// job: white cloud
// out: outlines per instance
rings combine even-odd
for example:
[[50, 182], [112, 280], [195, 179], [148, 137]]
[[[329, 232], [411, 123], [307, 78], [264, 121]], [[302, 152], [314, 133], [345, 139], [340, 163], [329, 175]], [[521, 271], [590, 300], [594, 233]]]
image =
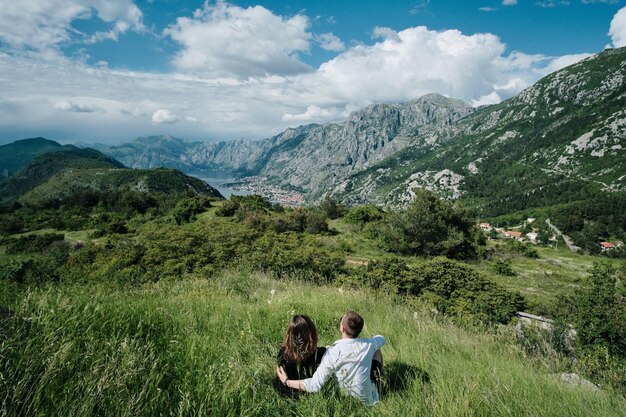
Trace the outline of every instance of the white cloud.
[[173, 113], [166, 109], [159, 109], [152, 114], [152, 122], [156, 124], [171, 124], [179, 122], [181, 118]]
[[244, 79], [274, 74], [283, 75], [292, 75], [313, 70], [298, 59], [297, 53], [308, 51], [312, 34], [308, 32], [309, 20], [306, 16], [298, 14], [290, 18], [285, 18], [276, 15], [262, 6], [243, 8], [218, 0], [214, 6], [206, 2], [203, 8], [195, 11], [192, 18], [179, 17], [175, 23], [167, 28], [163, 33], [182, 45], [182, 50], [174, 60], [174, 64], [180, 71], [201, 73], [205, 76], [216, 77], [233, 77], [239, 79]]
[[410, 10], [410, 14], [416, 15], [421, 13], [427, 10], [430, 2], [430, 0], [418, 0]]
[[[79, 42], [94, 42], [104, 39], [111, 39], [116, 40], [118, 35], [131, 30], [140, 31], [145, 30], [142, 20], [142, 13], [132, 0], [24, 0], [17, 1], [6, 0], [0, 0], [0, 40], [15, 50], [29, 50], [46, 51], [55, 50], [59, 44], [71, 40]], [[95, 15], [102, 21], [113, 26], [110, 30], [88, 34], [82, 33], [72, 27], [72, 22], [81, 19], [92, 19]]]
[[503, 0], [502, 3], [503, 5], [508, 6], [516, 5], [519, 2], [516, 0]]
[[344, 110], [333, 107], [327, 109], [314, 105], [309, 105], [303, 113], [297, 114], [286, 113], [282, 116], [282, 120], [286, 122], [321, 122], [335, 120], [339, 117], [347, 117], [348, 113]]
[[346, 49], [345, 45], [341, 40], [341, 39], [336, 36], [332, 33], [326, 33], [316, 36], [316, 40], [322, 49], [329, 51], [333, 51], [338, 52], [344, 51]]
[[[408, 101], [432, 91], [478, 104], [492, 103], [512, 96], [547, 73], [584, 57], [576, 56], [555, 58], [518, 52], [506, 53], [506, 47], [498, 37], [490, 34], [465, 35], [456, 30], [436, 31], [421, 26], [400, 31], [381, 27], [373, 30], [376, 41], [351, 47], [320, 66], [317, 70], [295, 75], [278, 74], [262, 77], [240, 78], [222, 78], [225, 73], [173, 73], [169, 74], [119, 70], [60, 57], [46, 61], [41, 55], [0, 53], [0, 77], [3, 81], [0, 103], [0, 131], [3, 137], [22, 138], [55, 132], [58, 139], [112, 142], [126, 141], [134, 137], [166, 133], [194, 140], [268, 137], [296, 124], [314, 122], [323, 123], [342, 120], [351, 111], [371, 103]], [[76, 113], [81, 109], [99, 109], [97, 114]]]
[[622, 47], [626, 46], [626, 6], [625, 8], [620, 9], [613, 18], [610, 25], [609, 34], [611, 38], [613, 48], [614, 47]]
[[477, 99], [471, 101], [472, 106], [476, 107], [485, 105], [489, 105], [496, 104], [502, 101], [502, 99], [498, 94], [496, 91], [494, 91]]
[[89, 104], [75, 103], [68, 101], [57, 101], [54, 105], [54, 109], [60, 110], [79, 113], [87, 113], [102, 112], [103, 110], [96, 106], [90, 105]]
[[536, 5], [543, 8], [553, 8], [559, 6], [568, 6], [571, 4], [570, 1], [566, 0], [546, 0], [542, 1], [539, 1], [534, 4]]
[[320, 92], [335, 99], [360, 103], [409, 100], [430, 92], [434, 92], [467, 100], [475, 100], [496, 90], [493, 86], [506, 84], [512, 79], [518, 78], [530, 83], [539, 78], [533, 65], [542, 64], [544, 57], [527, 55], [520, 53], [504, 56], [505, 46], [497, 36], [489, 34], [464, 35], [457, 30], [434, 31], [421, 26], [397, 32], [387, 28], [376, 28], [373, 34], [384, 39], [370, 46], [358, 45], [322, 65], [317, 73], [306, 77]]
[[398, 36], [398, 32], [394, 30], [387, 27], [380, 27], [376, 26], [372, 33], [372, 39], [379, 39], [396, 41], [400, 41], [400, 37]]
[[497, 11], [497, 9], [496, 8], [488, 7], [479, 7], [478, 11], [490, 12]]

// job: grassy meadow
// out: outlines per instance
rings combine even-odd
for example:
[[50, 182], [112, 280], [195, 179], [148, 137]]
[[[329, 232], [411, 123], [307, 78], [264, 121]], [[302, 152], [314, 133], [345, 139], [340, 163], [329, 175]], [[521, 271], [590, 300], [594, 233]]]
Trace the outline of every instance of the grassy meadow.
[[[244, 212], [243, 218], [223, 216], [217, 212], [227, 203], [214, 202], [211, 207], [179, 225], [172, 215], [137, 215], [126, 221], [127, 234], [94, 234], [95, 229], [70, 231], [47, 228], [4, 237], [0, 249], [0, 407], [0, 416], [364, 416], [624, 416], [626, 401], [618, 385], [602, 385], [599, 391], [560, 382], [559, 374], [579, 371], [575, 364], [558, 354], [538, 354], [518, 342], [513, 324], [480, 325], [461, 316], [447, 316], [433, 307], [432, 300], [402, 295], [384, 286], [377, 290], [340, 279], [350, 274], [356, 280], [366, 264], [390, 258], [366, 229], [340, 219], [329, 221], [330, 231], [272, 232], [279, 221], [297, 218], [298, 212]], [[296, 313], [309, 314], [317, 324], [321, 345], [330, 345], [339, 335], [339, 319], [349, 308], [360, 312], [366, 320], [365, 336], [384, 334], [385, 385], [381, 402], [371, 409], [335, 393], [330, 383], [319, 395], [303, 395], [297, 400], [282, 397], [274, 390], [276, 353], [289, 319]], [[525, 296], [530, 312], [547, 313], [558, 296], [588, 284], [589, 269], [597, 258], [538, 246], [538, 259], [521, 256], [504, 241], [488, 242], [492, 258], [468, 262], [484, 277]], [[515, 276], [497, 275], [493, 269], [493, 257], [509, 257]], [[394, 255], [394, 259], [419, 269], [435, 268], [428, 258]], [[39, 246], [29, 236], [44, 238], [52, 233], [63, 233], [65, 241]], [[458, 311], [471, 312], [471, 301], [457, 300]], [[464, 271], [457, 262], [449, 272]]]
[[[566, 370], [566, 364], [529, 358], [515, 342], [511, 328], [504, 326], [489, 332], [459, 328], [429, 310], [428, 306], [375, 292], [315, 286], [289, 279], [277, 281], [260, 274], [242, 270], [225, 272], [215, 277], [189, 276], [183, 281], [163, 281], [138, 287], [127, 287], [102, 283], [42, 286], [23, 291], [5, 286], [0, 304], [10, 307], [14, 314], [2, 314], [3, 337], [0, 360], [1, 416], [52, 415], [56, 416], [85, 415], [286, 416], [364, 415], [485, 416], [624, 416], [626, 401], [611, 390], [598, 392], [560, 382], [556, 374]], [[365, 336], [383, 334], [389, 343], [383, 348], [387, 386], [381, 402], [371, 409], [334, 393], [330, 387], [318, 395], [305, 395], [296, 401], [279, 396], [272, 386], [277, 348], [290, 317], [297, 312], [312, 315], [320, 332], [320, 344], [329, 344], [339, 336], [338, 320], [348, 308], [360, 311], [366, 319]]]

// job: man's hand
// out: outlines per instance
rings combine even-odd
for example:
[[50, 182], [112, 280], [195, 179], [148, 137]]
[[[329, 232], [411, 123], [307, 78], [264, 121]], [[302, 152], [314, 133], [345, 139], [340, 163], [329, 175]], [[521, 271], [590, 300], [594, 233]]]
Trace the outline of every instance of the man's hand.
[[286, 374], [283, 368], [279, 366], [277, 366], [276, 371], [280, 381], [284, 384], [287, 379], [288, 379]]

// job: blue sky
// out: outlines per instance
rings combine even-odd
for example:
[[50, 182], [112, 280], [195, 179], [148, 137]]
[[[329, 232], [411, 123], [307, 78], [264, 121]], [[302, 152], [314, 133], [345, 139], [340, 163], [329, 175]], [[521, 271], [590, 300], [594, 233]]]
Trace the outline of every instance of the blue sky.
[[192, 140], [212, 140], [266, 137], [293, 125], [341, 121], [352, 111], [370, 103], [406, 101], [433, 92], [463, 99], [476, 105], [496, 103], [514, 95], [548, 73], [610, 47], [626, 46], [626, 0], [517, 0], [451, 1], [427, 0], [386, 2], [369, 0], [320, 1], [294, 1], [88, 0], [0, 0], [0, 143], [31, 136], [43, 136], [63, 141], [118, 142], [153, 134], [170, 134]]

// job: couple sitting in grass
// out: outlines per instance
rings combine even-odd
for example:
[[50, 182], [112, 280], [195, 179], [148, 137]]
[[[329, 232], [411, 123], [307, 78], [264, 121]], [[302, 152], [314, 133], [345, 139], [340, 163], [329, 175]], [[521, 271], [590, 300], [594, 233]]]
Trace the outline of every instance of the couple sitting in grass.
[[304, 315], [296, 315], [290, 321], [278, 354], [278, 366], [276, 370], [280, 382], [278, 386], [281, 393], [293, 395], [299, 391], [312, 392], [319, 391], [332, 374], [335, 384], [341, 391], [361, 400], [365, 405], [374, 405], [379, 399], [378, 390], [382, 368], [382, 356], [380, 349], [385, 343], [385, 339], [379, 335], [372, 338], [358, 338], [365, 323], [363, 318], [351, 310], [342, 317], [339, 329], [343, 337], [328, 348], [317, 347], [317, 333], [315, 325], [310, 318]]

